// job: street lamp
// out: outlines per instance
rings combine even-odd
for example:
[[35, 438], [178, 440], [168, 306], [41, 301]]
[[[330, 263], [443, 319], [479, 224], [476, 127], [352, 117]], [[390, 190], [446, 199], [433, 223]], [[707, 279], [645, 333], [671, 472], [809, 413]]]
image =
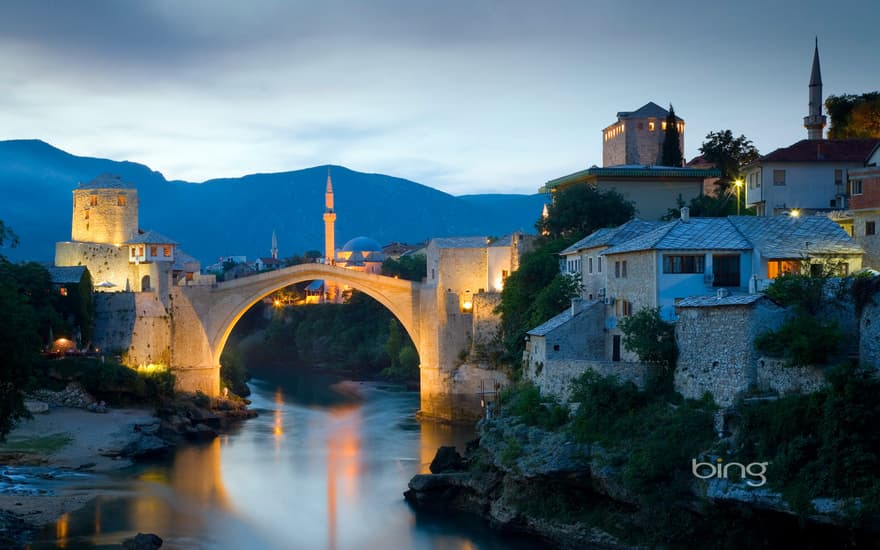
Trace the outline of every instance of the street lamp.
[[744, 182], [743, 181], [742, 179], [738, 179], [734, 181], [734, 183], [736, 188], [737, 204], [737, 214], [739, 217], [740, 213], [740, 192]]

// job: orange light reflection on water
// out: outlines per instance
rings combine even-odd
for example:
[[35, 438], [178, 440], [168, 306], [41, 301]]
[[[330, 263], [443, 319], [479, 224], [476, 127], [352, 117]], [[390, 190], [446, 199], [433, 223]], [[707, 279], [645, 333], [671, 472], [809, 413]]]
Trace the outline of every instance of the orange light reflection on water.
[[67, 540], [69, 529], [69, 513], [65, 513], [60, 516], [56, 522], [56, 536], [58, 548], [67, 548], [68, 544], [68, 540]]
[[338, 518], [337, 481], [342, 485], [341, 491], [345, 506], [351, 506], [358, 502], [358, 484], [362, 469], [363, 453], [360, 440], [361, 418], [361, 405], [351, 403], [333, 407], [330, 412], [332, 422], [326, 438], [327, 446], [327, 508], [328, 530], [328, 549], [335, 550], [337, 546]]

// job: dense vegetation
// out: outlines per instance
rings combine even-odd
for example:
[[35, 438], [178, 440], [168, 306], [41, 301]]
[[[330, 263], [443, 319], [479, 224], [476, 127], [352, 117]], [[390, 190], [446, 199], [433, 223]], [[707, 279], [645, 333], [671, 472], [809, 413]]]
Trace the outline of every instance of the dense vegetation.
[[63, 390], [69, 382], [78, 382], [84, 390], [98, 400], [102, 400], [113, 406], [121, 406], [135, 404], [154, 404], [163, 399], [174, 395], [174, 375], [168, 370], [151, 371], [137, 371], [108, 359], [101, 360], [89, 357], [71, 357], [59, 359], [48, 359], [42, 358], [35, 362], [34, 368], [28, 382], [28, 389], [47, 389], [55, 391]]
[[880, 92], [875, 91], [857, 95], [853, 94], [831, 95], [825, 100], [825, 106], [830, 118], [830, 124], [828, 132], [828, 139], [835, 139], [880, 138]]
[[660, 165], [678, 167], [683, 166], [684, 162], [680, 139], [680, 134], [673, 106], [670, 103], [668, 114], [665, 121], [665, 134], [662, 146]]

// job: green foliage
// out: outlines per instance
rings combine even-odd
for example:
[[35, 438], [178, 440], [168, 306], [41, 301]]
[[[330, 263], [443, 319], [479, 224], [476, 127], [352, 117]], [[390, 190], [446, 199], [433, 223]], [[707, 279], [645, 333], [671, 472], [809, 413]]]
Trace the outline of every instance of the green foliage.
[[791, 504], [800, 504], [800, 511], [809, 512], [809, 500], [820, 497], [846, 499], [861, 498], [865, 512], [880, 513], [880, 481], [875, 473], [880, 470], [880, 403], [876, 397], [880, 391], [880, 382], [873, 367], [845, 365], [830, 371], [827, 389], [810, 395], [787, 396], [775, 401], [755, 403], [741, 406], [741, 424], [736, 443], [747, 461], [769, 462], [767, 475], [769, 486], [782, 491]]
[[559, 404], [556, 399], [544, 396], [542, 397], [538, 388], [530, 382], [521, 381], [504, 389], [498, 397], [504, 414], [518, 417], [527, 425], [540, 427], [547, 430], [554, 430], [568, 422], [568, 408]]
[[77, 381], [91, 396], [115, 406], [137, 403], [153, 404], [165, 398], [173, 396], [175, 379], [173, 374], [167, 370], [148, 372], [140, 372], [109, 360], [101, 361], [95, 358], [73, 357], [60, 359], [42, 359], [37, 362], [34, 372], [34, 378], [30, 382], [30, 387], [43, 387], [57, 391], [64, 388], [71, 381]]
[[733, 181], [742, 178], [742, 167], [758, 159], [760, 155], [753, 143], [743, 135], [735, 138], [729, 129], [709, 133], [700, 148], [701, 153], [707, 161], [715, 165], [721, 172], [721, 178], [717, 183], [719, 197], [726, 195]]
[[755, 346], [758, 350], [775, 357], [785, 357], [787, 366], [826, 365], [839, 352], [845, 336], [837, 323], [832, 320], [823, 320], [810, 315], [800, 313], [787, 319], [778, 330], [765, 332], [755, 339]]
[[825, 106], [830, 118], [830, 124], [827, 138], [835, 139], [880, 138], [880, 92], [875, 91], [857, 95], [853, 94], [833, 95], [828, 96], [825, 101]]
[[580, 404], [571, 421], [571, 433], [578, 442], [601, 444], [609, 454], [610, 462], [621, 465], [624, 484], [647, 500], [666, 498], [686, 490], [686, 484], [678, 482], [676, 475], [690, 460], [711, 447], [714, 441], [713, 416], [715, 408], [710, 400], [683, 400], [679, 397], [640, 391], [631, 383], [619, 383], [616, 379], [587, 372], [572, 384], [572, 400]]
[[855, 314], [858, 319], [861, 315], [864, 307], [871, 303], [874, 303], [874, 297], [880, 289], [880, 277], [864, 272], [853, 277], [850, 291], [854, 304]]
[[246, 397], [251, 393], [246, 383], [249, 378], [249, 375], [237, 345], [227, 345], [222, 352], [220, 359], [221, 369], [220, 368], [221, 384], [232, 392], [237, 395]]
[[[15, 247], [19, 244], [19, 239], [15, 232], [2, 221], [4, 220], [0, 220], [0, 247], [8, 246], [11, 247]], [[1, 254], [0, 259], [5, 259]]]
[[399, 366], [399, 356], [401, 351], [402, 343], [401, 331], [399, 324], [395, 318], [390, 318], [389, 323], [388, 338], [385, 345], [385, 349], [390, 361], [389, 369], [396, 370]]
[[786, 273], [775, 279], [765, 290], [765, 295], [785, 307], [793, 307], [811, 315], [818, 313], [824, 302], [825, 288], [827, 280], [823, 277], [813, 277], [809, 275], [792, 274]]
[[501, 314], [502, 342], [512, 362], [521, 356], [524, 346], [524, 336], [528, 330], [548, 320], [559, 313], [569, 304], [569, 300], [576, 295], [579, 287], [579, 280], [560, 274], [558, 252], [570, 244], [571, 240], [555, 240], [547, 242], [523, 256], [519, 269], [510, 274], [506, 280], [501, 295], [501, 302], [496, 312]]
[[402, 256], [398, 259], [388, 258], [382, 263], [382, 274], [385, 275], [418, 282], [425, 278], [427, 273], [427, 265], [426, 256], [422, 254], [408, 255]]
[[[363, 376], [375, 376], [391, 365], [391, 359], [386, 349], [392, 315], [386, 308], [365, 294], [354, 291], [346, 304], [333, 304], [308, 305], [284, 308], [283, 314], [273, 319], [264, 329], [262, 342], [244, 342], [239, 346], [244, 363], [253, 370], [257, 367], [288, 367], [292, 365], [304, 368], [325, 368], [354, 373]], [[405, 331], [400, 330], [401, 345], [396, 355], [398, 359], [402, 350], [408, 346], [415, 348]], [[257, 323], [251, 322], [254, 328], [258, 327]], [[414, 381], [418, 379], [416, 368]]]
[[678, 353], [673, 323], [665, 321], [660, 317], [660, 308], [645, 308], [628, 317], [621, 319], [618, 325], [623, 333], [623, 344], [629, 350], [637, 354], [641, 362], [655, 363], [664, 367], [674, 367]]
[[552, 203], [548, 207], [548, 216], [539, 220], [536, 225], [540, 232], [552, 238], [573, 238], [572, 242], [585, 236], [600, 228], [617, 226], [633, 218], [636, 211], [633, 203], [614, 190], [600, 190], [590, 185], [576, 184], [561, 190], [554, 191]]
[[666, 120], [666, 129], [662, 149], [660, 166], [672, 166], [681, 167], [684, 163], [680, 140], [680, 133], [678, 129], [677, 120], [674, 110], [670, 103], [669, 111]]

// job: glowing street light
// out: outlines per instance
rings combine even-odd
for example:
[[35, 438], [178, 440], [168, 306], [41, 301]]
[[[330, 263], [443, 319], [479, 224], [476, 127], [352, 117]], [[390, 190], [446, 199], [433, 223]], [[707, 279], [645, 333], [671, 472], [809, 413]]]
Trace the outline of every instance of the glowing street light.
[[742, 179], [738, 179], [734, 181], [736, 189], [737, 205], [737, 215], [740, 216], [740, 195], [741, 189], [744, 183]]

